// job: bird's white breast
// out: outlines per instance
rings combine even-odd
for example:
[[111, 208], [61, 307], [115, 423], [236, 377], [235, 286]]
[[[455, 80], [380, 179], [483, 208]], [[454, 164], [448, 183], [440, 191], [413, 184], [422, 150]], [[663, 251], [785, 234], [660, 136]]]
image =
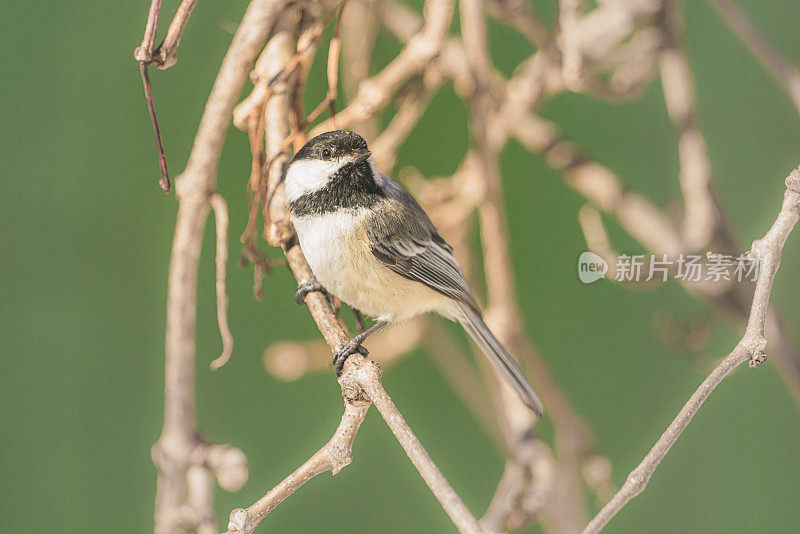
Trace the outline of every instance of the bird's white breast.
[[292, 218], [302, 250], [318, 281], [331, 293], [349, 305], [372, 317], [393, 321], [403, 320], [428, 311], [438, 311], [447, 316], [451, 301], [423, 284], [406, 279], [379, 262], [371, 253], [364, 222], [368, 214], [366, 209], [356, 210], [341, 210], [320, 215], [296, 216]]
[[356, 261], [353, 257], [359, 225], [364, 219], [365, 213], [340, 210], [332, 213], [296, 217], [292, 217], [302, 250], [317, 279], [333, 294], [340, 295], [343, 288], [349, 282], [347, 274], [352, 270], [352, 264]]

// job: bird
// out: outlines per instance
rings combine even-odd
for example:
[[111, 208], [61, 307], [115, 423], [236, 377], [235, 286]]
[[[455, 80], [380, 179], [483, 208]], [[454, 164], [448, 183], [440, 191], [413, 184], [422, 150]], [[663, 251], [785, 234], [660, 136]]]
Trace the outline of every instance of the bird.
[[376, 169], [366, 142], [358, 133], [346, 130], [334, 130], [313, 137], [293, 156], [285, 175], [285, 197], [298, 242], [315, 278], [301, 281], [295, 298], [300, 305], [309, 291], [322, 291], [334, 296], [375, 321], [371, 327], [338, 348], [333, 359], [337, 374], [341, 375], [345, 359], [356, 352], [367, 353], [360, 343], [388, 324], [401, 322], [423, 313], [434, 312], [461, 325], [474, 341], [498, 373], [511, 387], [527, 407], [541, 417], [543, 410], [541, 402], [518, 365], [487, 326], [450, 246], [441, 236], [424, 210], [405, 188]]

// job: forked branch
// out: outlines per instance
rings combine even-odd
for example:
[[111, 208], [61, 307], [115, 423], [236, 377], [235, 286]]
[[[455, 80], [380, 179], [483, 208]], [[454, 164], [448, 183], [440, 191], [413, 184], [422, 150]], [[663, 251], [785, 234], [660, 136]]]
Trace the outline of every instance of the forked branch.
[[246, 509], [236, 509], [231, 514], [227, 534], [250, 534], [265, 516], [304, 484], [317, 475], [329, 471], [335, 475], [352, 461], [352, 444], [371, 403], [375, 405], [412, 462], [461, 533], [478, 533], [482, 532], [475, 519], [443, 476], [426, 452], [381, 384], [379, 366], [357, 354], [348, 358], [339, 381], [344, 399], [345, 411], [339, 426], [331, 439], [307, 461], [255, 503]]
[[[355, 355], [348, 358], [340, 382], [345, 400], [345, 413], [335, 436], [302, 466], [249, 508], [233, 510], [230, 518], [229, 533], [249, 533], [276, 506], [303, 484], [318, 474], [330, 470], [335, 473], [350, 462], [352, 442], [370, 403], [374, 404], [414, 465], [444, 509], [461, 532], [474, 533], [482, 532], [477, 522], [428, 455], [381, 384], [379, 366]], [[265, 209], [266, 231], [274, 243], [282, 245], [290, 269], [298, 281], [312, 279], [313, 274], [292, 232], [277, 232], [271, 228], [280, 227], [289, 230], [291, 226], [281, 183], [283, 168], [279, 163], [287, 158], [288, 140], [303, 135], [302, 131], [289, 132], [289, 111], [297, 108], [287, 95], [297, 98], [297, 94], [288, 87], [281, 94], [268, 96], [264, 110], [266, 157], [268, 175], [266, 197], [270, 199]], [[306, 295], [304, 300], [326, 343], [334, 351], [349, 339], [347, 331], [325, 296], [318, 292], [311, 292]], [[258, 62], [276, 73], [285, 72], [294, 56], [289, 37], [293, 30], [285, 17]]]

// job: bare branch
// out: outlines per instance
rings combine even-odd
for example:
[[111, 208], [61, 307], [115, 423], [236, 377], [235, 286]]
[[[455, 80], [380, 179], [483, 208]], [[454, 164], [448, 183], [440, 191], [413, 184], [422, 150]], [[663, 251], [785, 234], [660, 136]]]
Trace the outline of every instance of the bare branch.
[[134, 50], [135, 59], [144, 64], [152, 64], [161, 69], [167, 69], [176, 63], [176, 51], [182, 35], [197, 0], [183, 0], [172, 20], [165, 39], [156, 50], [155, 41], [159, 17], [162, 6], [162, 0], [152, 0], [142, 44]]
[[786, 60], [784, 56], [777, 51], [748, 19], [742, 10], [731, 0], [707, 0], [716, 9], [722, 19], [753, 55], [781, 86], [789, 96], [798, 112], [800, 114], [800, 71]]
[[513, 27], [539, 48], [547, 45], [550, 38], [548, 30], [544, 24], [539, 20], [533, 12], [529, 3], [522, 0], [489, 0], [485, 3], [485, 7], [489, 14], [506, 24]]
[[[379, 73], [361, 82], [357, 93], [348, 106], [337, 114], [336, 120], [338, 128], [345, 128], [354, 123], [366, 120], [385, 107], [393, 93], [411, 76], [422, 71], [437, 54], [445, 38], [453, 12], [453, 0], [430, 0], [425, 4], [424, 13], [425, 23], [420, 31], [411, 39], [397, 57]], [[320, 124], [310, 132], [312, 136], [331, 129], [332, 125], [329, 120]]]
[[228, 255], [227, 239], [228, 235], [228, 214], [227, 205], [223, 197], [216, 192], [210, 199], [210, 204], [214, 212], [217, 238], [216, 243], [216, 283], [217, 317], [223, 344], [223, 349], [221, 355], [210, 363], [210, 369], [216, 370], [225, 364], [230, 358], [233, 348], [233, 337], [229, 328], [227, 311], [228, 303], [226, 287], [226, 266]]
[[152, 0], [149, 10], [143, 39], [141, 45], [135, 49], [134, 54], [135, 60], [145, 63], [149, 63], [152, 59], [153, 53], [155, 49], [155, 44], [158, 22], [162, 5], [162, 0]]
[[422, 115], [426, 110], [433, 96], [441, 85], [442, 81], [440, 73], [434, 69], [428, 69], [424, 73], [420, 84], [409, 90], [407, 94], [403, 95], [398, 103], [399, 110], [388, 125], [375, 139], [372, 144], [375, 164], [378, 168], [387, 170], [392, 168], [395, 164], [397, 151], [413, 129]]
[[353, 366], [350, 365], [339, 379], [342, 388], [345, 410], [340, 423], [332, 438], [306, 462], [254, 504], [246, 509], [239, 508], [231, 512], [228, 527], [228, 534], [250, 534], [265, 516], [304, 484], [319, 474], [330, 470], [334, 475], [352, 462], [352, 446], [357, 432], [368, 411], [371, 402], [363, 398], [362, 392], [354, 380]]
[[[374, 365], [362, 365], [357, 368], [357, 382], [375, 406], [424, 480], [455, 525], [461, 533], [478, 533], [482, 532], [476, 520], [469, 511], [441, 473], [436, 465], [424, 449], [389, 396], [383, 388], [380, 382], [380, 369]], [[354, 358], [349, 358], [347, 364]]]
[[[287, 381], [297, 380], [309, 372], [330, 371], [331, 349], [322, 339], [301, 342], [287, 340], [273, 343], [265, 350], [263, 358], [266, 369], [275, 377]], [[428, 329], [426, 322], [421, 316], [399, 325], [391, 325], [370, 337], [366, 343], [375, 361], [382, 366], [395, 362], [418, 345]]]
[[573, 91], [580, 91], [585, 87], [584, 60], [581, 48], [581, 40], [583, 36], [579, 24], [582, 17], [583, 0], [559, 0], [559, 15], [560, 43], [563, 56], [562, 63], [562, 77], [567, 88]]
[[685, 250], [691, 254], [706, 247], [715, 233], [718, 220], [715, 201], [711, 189], [711, 166], [704, 137], [700, 129], [697, 114], [694, 86], [688, 60], [682, 46], [682, 22], [680, 17], [678, 0], [664, 0], [664, 27], [666, 45], [659, 59], [661, 78], [667, 110], [679, 135], [678, 143], [680, 167], [680, 183], [684, 198], [684, 216], [682, 234]]
[[149, 79], [148, 68], [147, 63], [143, 62], [140, 65], [140, 72], [142, 79], [147, 106], [156, 141], [157, 152], [161, 176], [159, 181], [159, 185], [164, 193], [168, 193], [171, 186], [168, 174], [165, 152], [156, 113], [154, 100], [151, 83]]
[[177, 61], [176, 52], [178, 46], [183, 32], [187, 24], [192, 11], [198, 0], [183, 0], [176, 13], [168, 30], [166, 37], [156, 52], [156, 57], [151, 60], [160, 69], [166, 69], [174, 65]]
[[382, 386], [380, 378], [381, 373], [378, 365], [356, 355], [349, 357], [339, 380], [345, 400], [345, 413], [332, 439], [299, 468], [247, 509], [236, 509], [231, 514], [228, 533], [233, 534], [250, 534], [258, 523], [272, 510], [305, 483], [318, 474], [329, 471], [335, 474], [352, 461], [352, 445], [359, 427], [367, 413], [370, 403], [374, 404], [429, 487], [461, 533], [481, 533], [478, 524], [430, 458]]
[[557, 473], [556, 462], [548, 446], [542, 442], [531, 438], [521, 442], [512, 453], [506, 464], [503, 474], [488, 509], [480, 522], [482, 527], [489, 532], [502, 532], [506, 524], [511, 528], [519, 528], [527, 524], [540, 513], [551, 500], [556, 482]]
[[[374, 404], [429, 487], [461, 532], [480, 532], [477, 522], [439, 471], [405, 421], [380, 383], [380, 371], [377, 365], [357, 356], [351, 356], [346, 363], [343, 378], [353, 375], [358, 391], [363, 390], [364, 394], [346, 394], [345, 398], [367, 398]], [[233, 511], [231, 518], [231, 532], [250, 532], [267, 513], [302, 484], [320, 472], [331, 469], [330, 464], [323, 462], [318, 458], [327, 454], [324, 446], [317, 455], [269, 493], [251, 509]], [[284, 91], [273, 95], [267, 102], [265, 121], [267, 161], [285, 157], [286, 140], [291, 138], [287, 131], [289, 109], [294, 107], [286, 100], [291, 91]], [[334, 351], [350, 338], [344, 326], [324, 296], [317, 291], [305, 295], [305, 302], [328, 346]], [[271, 224], [284, 226], [290, 231], [291, 227], [281, 185], [282, 167], [278, 163], [268, 169], [270, 176], [267, 187], [271, 199], [265, 206], [266, 218]], [[284, 18], [279, 29], [267, 45], [262, 59], [266, 69], [279, 73], [291, 59], [291, 48], [288, 36], [288, 21]], [[297, 281], [311, 279], [313, 274], [292, 234], [274, 233], [268, 227], [267, 232], [272, 242], [282, 245], [290, 268]], [[354, 435], [357, 428], [350, 421], [342, 431], [348, 436]]]
[[140, 71], [143, 82], [146, 101], [156, 140], [158, 158], [161, 175], [159, 185], [165, 193], [169, 192], [171, 186], [168, 175], [165, 152], [156, 114], [152, 89], [148, 73], [148, 64], [155, 64], [158, 68], [165, 69], [173, 65], [176, 61], [175, 52], [180, 41], [180, 37], [197, 0], [183, 0], [170, 26], [166, 39], [159, 48], [155, 50], [155, 42], [159, 16], [162, 6], [162, 0], [152, 0], [149, 12], [142, 44], [134, 50], [134, 58], [140, 62]]
[[730, 372], [747, 360], [752, 368], [764, 361], [766, 344], [765, 328], [772, 287], [786, 240], [800, 217], [800, 169], [794, 169], [786, 180], [786, 190], [782, 207], [775, 222], [764, 237], [752, 243], [751, 255], [760, 262], [759, 275], [744, 336], [729, 355], [720, 363], [702, 383], [640, 464], [630, 473], [621, 489], [591, 521], [584, 530], [584, 534], [599, 532], [627, 503], [645, 489], [652, 474], [688, 425], [705, 400]]
[[[195, 450], [201, 445], [196, 424], [194, 394], [194, 374], [197, 271], [204, 228], [210, 205], [209, 200], [214, 188], [217, 164], [232, 110], [251, 65], [284, 4], [274, 0], [254, 0], [249, 7], [226, 55], [205, 109], [186, 170], [177, 180], [176, 188], [180, 202], [169, 272], [168, 287], [166, 348], [165, 410], [163, 431], [151, 454], [159, 471], [156, 501], [155, 529], [158, 534], [170, 534], [183, 531], [188, 525], [181, 519], [189, 482], [187, 474], [195, 456]], [[196, 509], [191, 515], [192, 523], [199, 524], [213, 511]], [[209, 477], [194, 477], [193, 482], [206, 481]], [[201, 487], [195, 494], [206, 491]]]
[[[343, 93], [348, 99], [352, 98], [357, 92], [359, 84], [370, 75], [376, 44], [381, 30], [380, 21], [380, 14], [384, 7], [384, 2], [380, 0], [369, 0], [357, 1], [351, 0], [342, 14], [342, 66], [341, 70]], [[379, 128], [379, 122], [373, 117], [362, 122], [356, 122], [350, 125], [353, 130], [357, 131], [369, 141], [373, 140]]]

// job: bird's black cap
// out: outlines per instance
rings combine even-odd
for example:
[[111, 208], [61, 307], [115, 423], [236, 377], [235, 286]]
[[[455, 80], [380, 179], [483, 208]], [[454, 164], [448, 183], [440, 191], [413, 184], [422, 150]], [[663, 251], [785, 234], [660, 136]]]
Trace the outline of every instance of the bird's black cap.
[[293, 161], [316, 159], [324, 160], [338, 158], [347, 155], [369, 155], [366, 141], [358, 134], [352, 131], [342, 130], [335, 130], [318, 135], [307, 142], [294, 156]]

